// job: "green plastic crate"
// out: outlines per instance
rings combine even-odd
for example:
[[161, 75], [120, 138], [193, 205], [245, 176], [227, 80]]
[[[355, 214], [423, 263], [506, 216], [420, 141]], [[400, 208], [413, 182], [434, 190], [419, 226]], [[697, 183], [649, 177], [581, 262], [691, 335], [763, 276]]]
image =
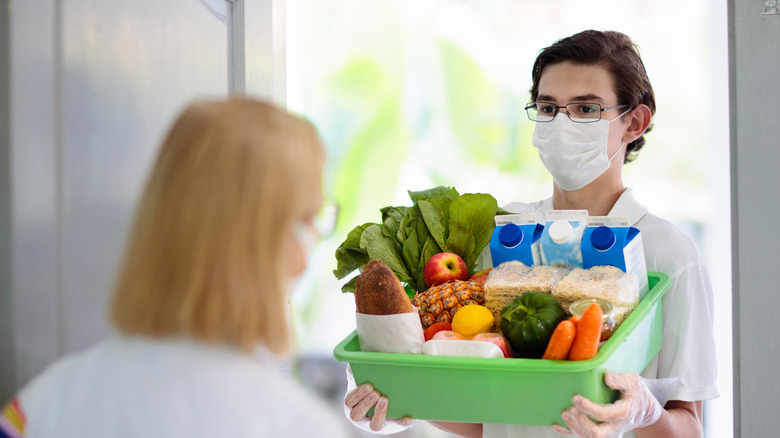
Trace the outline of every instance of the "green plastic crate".
[[444, 421], [537, 425], [564, 424], [559, 415], [571, 405], [571, 399], [574, 394], [580, 394], [596, 402], [607, 403], [614, 401], [619, 395], [603, 383], [604, 371], [640, 373], [661, 349], [661, 298], [670, 286], [670, 279], [666, 274], [650, 272], [648, 276], [650, 289], [645, 297], [592, 359], [576, 362], [529, 359], [479, 358], [367, 352], [360, 351], [357, 335], [354, 331], [335, 347], [334, 354], [336, 360], [349, 363], [357, 384], [368, 382], [389, 399], [388, 418], [399, 418], [407, 416], [418, 419]]

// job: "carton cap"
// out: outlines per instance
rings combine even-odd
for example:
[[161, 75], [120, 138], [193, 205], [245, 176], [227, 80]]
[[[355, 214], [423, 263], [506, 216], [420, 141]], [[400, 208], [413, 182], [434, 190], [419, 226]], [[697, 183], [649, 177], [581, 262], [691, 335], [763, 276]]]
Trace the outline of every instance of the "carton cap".
[[508, 223], [510, 224], [503, 225], [500, 230], [498, 236], [499, 240], [504, 246], [509, 248], [517, 246], [521, 242], [523, 238], [523, 233], [521, 229], [518, 225], [512, 223]]
[[555, 220], [551, 225], [549, 229], [549, 235], [552, 241], [557, 244], [563, 244], [569, 241], [573, 234], [574, 230], [570, 223], [566, 220]]
[[609, 249], [614, 245], [616, 241], [616, 237], [614, 232], [609, 227], [605, 226], [599, 226], [593, 230], [590, 237], [592, 245], [596, 249], [600, 251], [605, 251]]

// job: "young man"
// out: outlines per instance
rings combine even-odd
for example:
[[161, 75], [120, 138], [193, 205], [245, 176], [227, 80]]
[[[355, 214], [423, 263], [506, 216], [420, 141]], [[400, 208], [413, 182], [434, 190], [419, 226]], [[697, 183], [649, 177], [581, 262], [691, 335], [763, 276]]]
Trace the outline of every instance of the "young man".
[[[438, 427], [463, 436], [483, 437], [538, 437], [568, 435], [591, 437], [635, 436], [640, 437], [685, 437], [702, 435], [702, 401], [717, 397], [715, 346], [712, 328], [713, 306], [712, 290], [702, 256], [693, 242], [670, 223], [653, 215], [634, 199], [633, 192], [623, 185], [622, 164], [633, 160], [645, 143], [644, 134], [650, 130], [655, 107], [653, 91], [638, 52], [629, 37], [617, 32], [585, 31], [559, 41], [539, 53], [533, 68], [532, 102], [526, 106], [529, 117], [536, 122], [533, 141], [542, 161], [554, 179], [552, 198], [534, 203], [514, 203], [504, 207], [511, 212], [535, 213], [542, 223], [547, 210], [584, 209], [591, 215], [625, 216], [642, 232], [647, 270], [668, 273], [673, 283], [663, 298], [663, 347], [639, 378], [636, 374], [606, 375], [606, 383], [621, 392], [621, 399], [614, 404], [598, 405], [578, 396], [573, 397], [572, 407], [563, 413], [564, 425], [547, 428], [516, 425], [445, 423], [435, 423]], [[671, 394], [655, 396], [650, 389], [672, 382]]]

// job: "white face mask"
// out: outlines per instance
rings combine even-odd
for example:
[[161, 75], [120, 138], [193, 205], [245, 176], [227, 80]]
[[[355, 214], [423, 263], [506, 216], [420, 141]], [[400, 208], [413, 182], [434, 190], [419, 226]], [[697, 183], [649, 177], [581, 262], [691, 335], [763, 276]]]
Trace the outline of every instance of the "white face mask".
[[602, 119], [596, 122], [586, 123], [575, 123], [564, 114], [559, 114], [550, 122], [537, 122], [534, 129], [532, 143], [538, 150], [541, 160], [553, 177], [557, 185], [562, 189], [568, 191], [578, 190], [586, 186], [610, 168], [611, 160], [619, 153], [620, 147], [611, 158], [607, 156], [609, 124], [618, 119], [628, 112], [628, 110], [612, 120]]
[[293, 232], [296, 239], [303, 249], [305, 259], [307, 259], [316, 245], [319, 237], [317, 231], [315, 231], [311, 225], [300, 221], [293, 226]]
[[[308, 260], [316, 245], [319, 239], [319, 235], [310, 224], [303, 222], [299, 222], [293, 225], [293, 234], [295, 239], [301, 247], [304, 259], [305, 259], [308, 266]], [[288, 277], [286, 286], [288, 292], [292, 292], [297, 288], [299, 283], [303, 281], [303, 277], [305, 277], [306, 271], [304, 268], [304, 271], [298, 275]]]

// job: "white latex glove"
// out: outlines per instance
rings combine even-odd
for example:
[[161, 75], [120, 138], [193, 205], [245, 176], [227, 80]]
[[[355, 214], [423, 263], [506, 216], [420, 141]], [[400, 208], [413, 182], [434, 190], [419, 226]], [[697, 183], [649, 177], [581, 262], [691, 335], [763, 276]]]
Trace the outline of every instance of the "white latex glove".
[[[348, 392], [345, 398], [345, 412], [354, 425], [361, 428], [366, 429], [366, 422], [369, 430], [383, 434], [389, 434], [396, 433], [409, 428], [414, 424], [414, 420], [408, 417], [397, 419], [386, 419], [387, 410], [389, 403], [388, 399], [375, 390], [369, 382], [356, 387], [352, 375], [350, 367], [347, 367], [348, 387]], [[369, 419], [366, 413], [374, 406], [374, 411], [373, 416]]]
[[380, 430], [384, 424], [388, 405], [388, 399], [380, 395], [373, 387], [370, 383], [364, 383], [348, 394], [345, 399], [345, 403], [350, 409], [350, 417], [353, 421], [358, 422], [366, 418], [367, 412], [376, 405], [373, 416], [370, 422], [370, 428], [375, 431]]
[[605, 383], [611, 388], [621, 392], [621, 398], [614, 403], [604, 405], [595, 403], [579, 395], [573, 396], [573, 406], [562, 413], [562, 417], [569, 429], [556, 425], [552, 426], [556, 432], [566, 435], [574, 434], [583, 438], [606, 438], [621, 437], [625, 432], [654, 424], [660, 417], [664, 409], [663, 407], [638, 375], [634, 373], [617, 374], [605, 373]]

